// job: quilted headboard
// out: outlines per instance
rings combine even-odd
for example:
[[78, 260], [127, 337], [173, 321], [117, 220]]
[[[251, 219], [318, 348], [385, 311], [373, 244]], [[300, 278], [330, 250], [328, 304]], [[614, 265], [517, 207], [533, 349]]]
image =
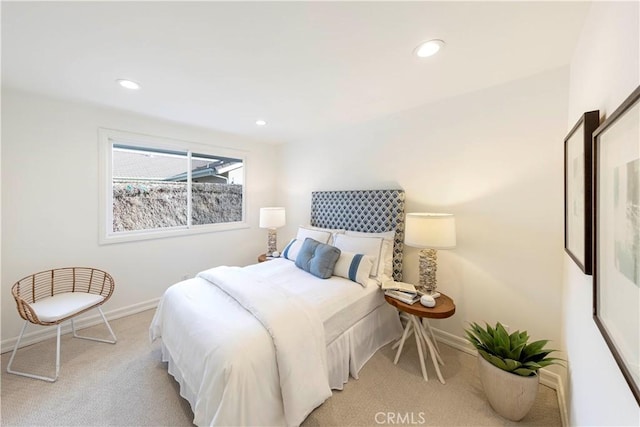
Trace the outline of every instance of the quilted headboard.
[[341, 229], [363, 232], [383, 232], [395, 230], [395, 235], [393, 259], [393, 276], [396, 281], [402, 281], [402, 274], [405, 209], [405, 190], [357, 190], [355, 191], [322, 191], [312, 192], [310, 225], [318, 227]]

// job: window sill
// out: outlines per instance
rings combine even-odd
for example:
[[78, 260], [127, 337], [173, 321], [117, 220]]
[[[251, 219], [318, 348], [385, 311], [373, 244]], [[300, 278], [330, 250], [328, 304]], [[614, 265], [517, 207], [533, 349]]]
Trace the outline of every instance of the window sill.
[[249, 228], [249, 224], [245, 222], [235, 222], [233, 223], [217, 224], [194, 226], [190, 229], [184, 228], [179, 228], [168, 230], [149, 230], [125, 232], [108, 235], [101, 234], [98, 244], [103, 245], [132, 242], [157, 239], [194, 235], [200, 234], [221, 232]]

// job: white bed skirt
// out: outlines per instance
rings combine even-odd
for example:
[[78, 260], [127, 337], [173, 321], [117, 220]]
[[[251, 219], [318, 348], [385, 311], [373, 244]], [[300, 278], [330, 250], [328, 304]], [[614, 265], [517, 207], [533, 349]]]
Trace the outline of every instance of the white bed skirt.
[[[385, 303], [370, 313], [347, 330], [327, 346], [327, 359], [329, 374], [329, 384], [332, 389], [342, 390], [350, 375], [357, 380], [359, 372], [369, 359], [383, 346], [400, 337], [403, 331], [397, 310], [390, 305]], [[168, 371], [180, 385], [180, 395], [189, 402], [193, 410], [196, 400], [196, 393], [184, 379], [180, 369], [175, 364], [169, 352], [162, 343], [162, 361], [168, 363]]]
[[327, 346], [327, 358], [329, 373], [329, 384], [332, 389], [342, 390], [350, 375], [358, 380], [358, 373], [370, 358], [383, 346], [400, 337], [403, 331], [397, 310], [388, 304], [384, 303], [343, 333]]

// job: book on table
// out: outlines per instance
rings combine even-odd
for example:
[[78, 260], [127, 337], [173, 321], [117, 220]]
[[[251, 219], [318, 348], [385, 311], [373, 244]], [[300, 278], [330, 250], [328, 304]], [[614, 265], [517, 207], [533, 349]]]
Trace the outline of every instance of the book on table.
[[408, 304], [412, 304], [418, 301], [420, 297], [414, 285], [410, 284], [411, 283], [400, 282], [392, 280], [389, 280], [382, 283], [381, 287], [385, 294], [391, 297], [399, 300]]
[[390, 290], [403, 292], [408, 294], [417, 295], [418, 293], [414, 285], [409, 283], [395, 281], [393, 280], [387, 280], [382, 283], [381, 288], [385, 291]]
[[421, 299], [419, 294], [413, 294], [395, 290], [385, 290], [384, 293], [388, 296], [403, 302], [407, 304], [413, 304]]

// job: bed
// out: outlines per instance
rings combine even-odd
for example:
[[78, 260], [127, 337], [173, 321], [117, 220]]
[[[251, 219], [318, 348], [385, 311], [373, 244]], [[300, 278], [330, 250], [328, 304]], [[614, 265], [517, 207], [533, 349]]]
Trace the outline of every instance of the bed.
[[[163, 294], [150, 327], [151, 340], [161, 339], [162, 358], [168, 365], [168, 371], [180, 385], [180, 393], [192, 406], [195, 425], [298, 425], [318, 406], [331, 396], [331, 389], [342, 389], [350, 376], [357, 379], [359, 371], [377, 350], [401, 335], [402, 330], [397, 311], [386, 303], [377, 284], [388, 277], [401, 280], [404, 221], [404, 192], [400, 190], [312, 192], [310, 226], [298, 228], [298, 234], [286, 247], [281, 258], [241, 268], [222, 266], [203, 271], [194, 278], [174, 284]], [[328, 234], [326, 244], [342, 248], [339, 262], [350, 261], [346, 269], [336, 264], [335, 275], [325, 279], [317, 277], [296, 266], [296, 248], [300, 249], [302, 237], [310, 235], [320, 240]], [[362, 263], [354, 270], [354, 260], [368, 260], [369, 264]]]

